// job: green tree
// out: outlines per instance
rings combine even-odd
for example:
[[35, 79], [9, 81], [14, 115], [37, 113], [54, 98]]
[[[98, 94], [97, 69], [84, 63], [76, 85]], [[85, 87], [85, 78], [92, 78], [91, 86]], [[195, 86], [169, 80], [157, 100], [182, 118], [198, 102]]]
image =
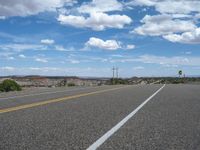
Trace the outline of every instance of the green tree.
[[3, 81], [0, 85], [0, 91], [4, 92], [15, 91], [20, 91], [21, 89], [20, 85], [13, 80], [7, 79]]
[[74, 86], [75, 86], [75, 83], [71, 83], [73, 82], [67, 84], [69, 87]]

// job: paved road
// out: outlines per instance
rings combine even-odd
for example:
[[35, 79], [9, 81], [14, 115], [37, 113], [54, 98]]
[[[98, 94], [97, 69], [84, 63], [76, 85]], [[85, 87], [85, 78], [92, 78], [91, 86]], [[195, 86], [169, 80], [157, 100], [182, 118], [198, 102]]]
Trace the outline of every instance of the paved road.
[[[100, 141], [99, 149], [129, 149], [134, 150], [159, 149], [200, 150], [200, 85], [165, 85], [139, 85], [137, 86], [111, 86], [83, 89], [79, 89], [72, 91], [67, 91], [55, 93], [48, 93], [40, 95], [33, 95], [8, 99], [4, 98], [0, 98], [0, 149], [4, 150], [27, 149], [36, 150], [53, 149], [86, 149]], [[121, 122], [125, 123], [112, 130], [112, 129]], [[105, 139], [109, 130], [110, 137]], [[128, 120], [125, 119], [132, 114]]]

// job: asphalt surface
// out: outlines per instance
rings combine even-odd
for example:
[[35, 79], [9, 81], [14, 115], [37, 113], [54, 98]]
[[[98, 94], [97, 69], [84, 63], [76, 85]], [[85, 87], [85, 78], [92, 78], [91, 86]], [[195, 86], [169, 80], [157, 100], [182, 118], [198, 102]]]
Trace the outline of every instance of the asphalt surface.
[[19, 93], [15, 92], [14, 92], [12, 96], [11, 93], [3, 93], [1, 97], [0, 98], [0, 109], [4, 108], [17, 106], [21, 105], [26, 104], [43, 101], [46, 100], [58, 98], [68, 96], [84, 93], [91, 92], [104, 89], [104, 90], [112, 88], [118, 87], [120, 86], [96, 86], [94, 87], [81, 87], [63, 88], [49, 88], [35, 89], [32, 91], [20, 91]]
[[[0, 149], [5, 150], [18, 150], [28, 149], [32, 150], [57, 149], [64, 150], [73, 149], [77, 150], [82, 149], [86, 149], [135, 109], [155, 92], [163, 86], [161, 85], [138, 85], [136, 86], [111, 86], [72, 90], [60, 92], [29, 96], [12, 98], [0, 98], [0, 110], [7, 109], [14, 107], [19, 107], [23, 105], [41, 102], [57, 98], [64, 97], [97, 91], [101, 92], [61, 101], [44, 105], [17, 110], [4, 113], [0, 113]], [[145, 105], [116, 132], [98, 148], [101, 149], [111, 149], [152, 150], [158, 149], [183, 150], [200, 150], [200, 85], [167, 85]]]

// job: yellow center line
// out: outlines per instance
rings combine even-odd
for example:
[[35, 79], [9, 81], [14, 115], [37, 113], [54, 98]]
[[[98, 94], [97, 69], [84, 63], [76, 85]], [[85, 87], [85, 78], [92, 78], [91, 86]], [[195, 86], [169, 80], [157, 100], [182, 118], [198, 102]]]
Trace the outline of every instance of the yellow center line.
[[82, 97], [90, 95], [98, 94], [103, 93], [110, 91], [112, 91], [120, 89], [127, 87], [130, 87], [128, 86], [121, 86], [123, 87], [111, 88], [113, 89], [108, 89], [97, 91], [86, 93], [79, 94], [70, 96], [68, 96], [60, 98], [52, 99], [40, 102], [30, 103], [32, 104], [26, 104], [18, 106], [8, 108], [0, 109], [0, 114], [7, 113], [7, 112], [11, 112], [19, 110], [26, 109], [39, 106], [45, 105], [49, 104], [63, 101], [73, 99]]

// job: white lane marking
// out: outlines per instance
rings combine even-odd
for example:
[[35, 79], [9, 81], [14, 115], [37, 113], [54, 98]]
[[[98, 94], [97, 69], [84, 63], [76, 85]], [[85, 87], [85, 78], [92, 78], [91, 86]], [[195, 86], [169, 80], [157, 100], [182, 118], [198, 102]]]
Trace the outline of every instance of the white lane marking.
[[149, 101], [158, 93], [165, 87], [165, 84], [152, 95], [141, 104], [134, 110], [122, 120], [112, 128], [108, 131], [101, 137], [95, 142], [90, 146], [86, 149], [89, 150], [95, 150], [100, 146], [109, 138], [117, 131], [131, 118], [147, 103]]
[[[35, 94], [20, 95], [9, 97], [1, 97], [0, 100], [4, 100], [8, 99], [19, 98], [31, 96], [35, 96], [47, 94], [52, 94], [66, 92], [78, 91], [79, 90], [90, 89], [91, 87], [86, 87], [84, 88], [85, 87], [81, 88], [68, 90], [59, 91], [51, 92], [46, 92]], [[98, 88], [98, 85], [97, 87], [93, 87], [94, 88]]]

